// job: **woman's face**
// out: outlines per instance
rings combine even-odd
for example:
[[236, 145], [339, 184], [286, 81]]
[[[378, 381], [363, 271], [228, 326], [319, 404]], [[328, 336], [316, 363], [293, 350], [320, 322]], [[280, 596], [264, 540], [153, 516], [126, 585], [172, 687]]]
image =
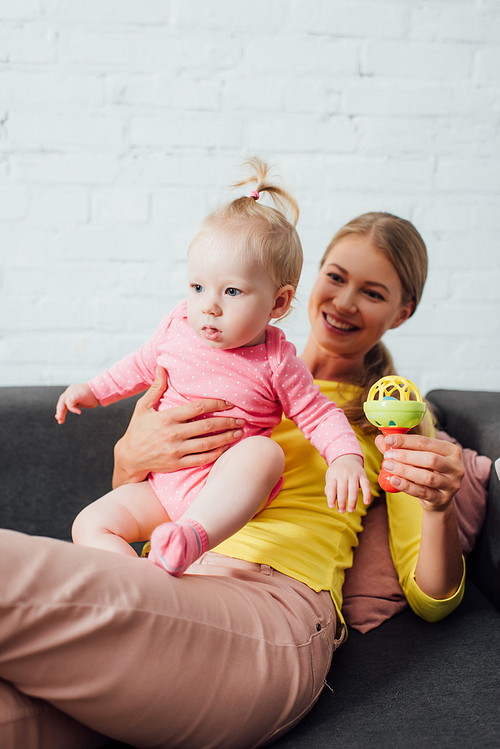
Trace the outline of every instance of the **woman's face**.
[[414, 308], [414, 303], [402, 304], [402, 286], [395, 268], [386, 256], [374, 247], [367, 236], [351, 235], [338, 242], [328, 255], [311, 293], [308, 308], [312, 334], [317, 344], [329, 353], [342, 356], [363, 357], [379, 340], [386, 330], [397, 327], [409, 317]]

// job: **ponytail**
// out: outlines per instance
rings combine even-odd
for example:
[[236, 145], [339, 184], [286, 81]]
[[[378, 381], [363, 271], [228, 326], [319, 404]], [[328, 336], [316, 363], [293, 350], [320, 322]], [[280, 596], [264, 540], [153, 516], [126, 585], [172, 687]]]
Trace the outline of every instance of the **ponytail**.
[[[299, 210], [298, 205], [294, 197], [284, 188], [270, 181], [270, 169], [269, 165], [258, 157], [250, 157], [244, 164], [244, 166], [249, 166], [254, 174], [234, 184], [234, 188], [242, 187], [248, 184], [252, 184], [256, 183], [255, 195], [251, 193], [252, 200], [258, 200], [261, 193], [267, 192], [271, 197], [280, 212], [284, 215], [291, 215], [291, 223], [296, 226], [299, 216]], [[241, 198], [240, 200], [247, 202], [249, 198]], [[240, 201], [236, 200], [231, 205], [237, 204]]]
[[[251, 175], [234, 184], [233, 188], [245, 186], [251, 184], [256, 188], [249, 194], [222, 205], [205, 219], [195, 236], [192, 243], [197, 242], [202, 238], [208, 245], [217, 243], [224, 232], [231, 231], [231, 243], [235, 252], [254, 253], [278, 289], [289, 284], [295, 292], [299, 282], [303, 260], [302, 246], [295, 227], [299, 216], [299, 210], [296, 200], [287, 190], [270, 179], [270, 167], [258, 157], [252, 157], [245, 163], [252, 171]], [[262, 193], [268, 193], [276, 207], [264, 205], [259, 200]]]

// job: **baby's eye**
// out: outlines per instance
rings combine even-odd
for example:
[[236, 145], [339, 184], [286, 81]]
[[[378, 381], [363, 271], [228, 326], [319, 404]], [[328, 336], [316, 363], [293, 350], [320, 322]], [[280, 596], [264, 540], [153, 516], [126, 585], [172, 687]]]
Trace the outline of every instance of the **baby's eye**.
[[199, 284], [191, 284], [191, 287], [196, 294], [200, 294], [203, 290], [203, 287]]
[[233, 297], [235, 297], [241, 294], [242, 292], [239, 290], [233, 287], [228, 287], [225, 292], [228, 296]]

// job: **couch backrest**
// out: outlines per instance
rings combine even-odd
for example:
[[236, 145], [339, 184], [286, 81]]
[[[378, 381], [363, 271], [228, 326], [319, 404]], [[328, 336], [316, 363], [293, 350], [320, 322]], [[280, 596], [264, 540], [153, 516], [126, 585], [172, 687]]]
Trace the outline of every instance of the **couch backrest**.
[[65, 425], [58, 425], [54, 417], [56, 401], [65, 387], [11, 387], [0, 389], [0, 526], [33, 534], [52, 536], [61, 539], [70, 539], [71, 524], [77, 513], [85, 506], [110, 490], [113, 464], [113, 446], [126, 429], [134, 406], [132, 399], [117, 403], [105, 409], [99, 407], [92, 412], [83, 412], [80, 417], [69, 413]]
[[[464, 447], [468, 447], [494, 460], [500, 456], [500, 392], [487, 392], [435, 390], [429, 393], [427, 397], [433, 407], [440, 427], [458, 440]], [[485, 522], [475, 547], [467, 561], [468, 574], [477, 586], [500, 611], [500, 482], [493, 467], [491, 472], [488, 487], [488, 502]]]
[[[65, 425], [59, 426], [54, 419], [55, 404], [64, 387], [12, 387], [0, 389], [0, 527], [69, 540], [72, 520], [83, 507], [111, 489], [114, 444], [126, 430], [136, 399], [130, 399], [77, 416], [69, 413]], [[500, 393], [435, 390], [428, 394], [442, 428], [457, 439], [460, 443], [494, 459], [500, 456]], [[490, 478], [488, 508], [484, 528], [468, 561], [468, 568], [475, 583], [500, 611], [500, 483], [493, 471]]]

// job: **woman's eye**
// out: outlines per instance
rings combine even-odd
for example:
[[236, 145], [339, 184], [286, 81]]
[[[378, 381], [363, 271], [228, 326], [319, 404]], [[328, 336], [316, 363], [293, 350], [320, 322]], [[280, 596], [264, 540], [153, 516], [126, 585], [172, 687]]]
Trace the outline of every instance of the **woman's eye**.
[[366, 291], [367, 296], [373, 299], [382, 300], [383, 302], [384, 298], [380, 293], [379, 293], [370, 289]]
[[241, 291], [235, 288], [231, 287], [227, 288], [225, 293], [229, 296], [231, 297], [235, 297], [241, 294]]
[[332, 281], [337, 282], [342, 282], [343, 279], [342, 278], [339, 274], [333, 273], [329, 273], [327, 274]]

